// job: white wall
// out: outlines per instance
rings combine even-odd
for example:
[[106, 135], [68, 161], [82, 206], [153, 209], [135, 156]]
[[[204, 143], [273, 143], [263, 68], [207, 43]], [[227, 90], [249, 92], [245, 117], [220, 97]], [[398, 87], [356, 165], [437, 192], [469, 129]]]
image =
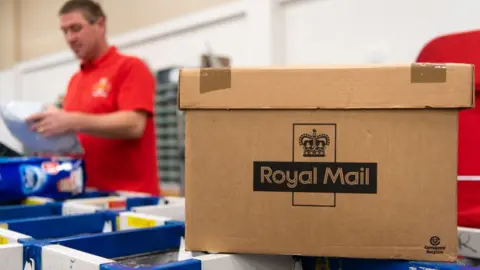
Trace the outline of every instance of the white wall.
[[59, 65], [51, 66], [46, 68], [38, 69], [26, 72], [20, 73], [20, 97], [25, 100], [39, 101], [48, 103], [52, 103], [56, 101], [58, 97], [58, 95], [64, 92], [66, 88], [70, 77], [78, 68], [78, 63], [75, 61], [70, 61]]
[[[110, 39], [121, 51], [139, 56], [145, 59], [154, 70], [174, 65], [185, 66], [195, 66], [199, 64], [199, 55], [206, 50], [205, 42], [210, 43], [216, 53], [229, 55], [233, 60], [233, 66], [283, 64], [334, 64], [379, 62], [386, 63], [414, 61], [422, 46], [437, 35], [459, 31], [480, 28], [476, 13], [480, 6], [480, 1], [472, 0], [464, 0], [461, 5], [452, 0], [389, 0], [244, 0], [227, 4], [117, 37]], [[70, 52], [62, 52], [17, 65], [18, 77], [14, 78], [15, 72], [3, 72], [0, 76], [1, 93], [0, 100], [4, 101], [15, 97], [30, 100], [53, 102], [59, 94], [64, 92], [70, 75], [79, 67]]]
[[[16, 95], [19, 94], [15, 92], [17, 87], [16, 86], [16, 81], [15, 70], [11, 69], [13, 70], [0, 71], [0, 107], [6, 101], [16, 99]], [[10, 132], [6, 128], [4, 124], [0, 118], [0, 142], [1, 142], [17, 151], [21, 151], [21, 146], [17, 140], [11, 136]]]
[[422, 48], [430, 39], [442, 34], [473, 29], [480, 29], [480, 22], [478, 18], [478, 11], [480, 7], [480, 1], [472, 0], [457, 1], [451, 0], [361, 0], [304, 0], [284, 5], [282, 11], [285, 21], [286, 63], [293, 64], [359, 64], [372, 62], [389, 63], [414, 61]]
[[[206, 51], [206, 41], [211, 44], [215, 52], [228, 54], [240, 64], [244, 58], [245, 49], [231, 37], [234, 33], [241, 34], [244, 29], [245, 13], [244, 4], [238, 3], [228, 4], [189, 16], [143, 29], [124, 35], [112, 38], [111, 43], [117, 46], [122, 52], [138, 56], [146, 60], [151, 68], [156, 70], [174, 65], [185, 66], [197, 66], [200, 62], [200, 54]], [[53, 102], [66, 88], [70, 77], [78, 68], [78, 63], [70, 52], [63, 52], [50, 56], [43, 57], [39, 59], [20, 64], [18, 68], [20, 73], [20, 95], [23, 99]]]
[[152, 69], [159, 69], [168, 67], [173, 65], [178, 66], [189, 66], [194, 67], [199, 65], [200, 61], [200, 54], [205, 52], [207, 48], [206, 45], [207, 42], [212, 46], [214, 51], [218, 53], [223, 53], [232, 57], [236, 64], [241, 64], [245, 58], [245, 51], [240, 44], [235, 42], [231, 37], [233, 33], [242, 33], [244, 30], [244, 18], [236, 17], [220, 23], [197, 29], [194, 29], [143, 44], [127, 47], [123, 51], [129, 54], [133, 54], [146, 59]]

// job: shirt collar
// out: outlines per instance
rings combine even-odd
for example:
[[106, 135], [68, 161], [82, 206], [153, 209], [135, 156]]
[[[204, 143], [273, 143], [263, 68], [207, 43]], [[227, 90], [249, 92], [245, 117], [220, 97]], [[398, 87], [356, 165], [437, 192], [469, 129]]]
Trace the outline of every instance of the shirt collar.
[[86, 62], [82, 61], [80, 65], [81, 70], [83, 70], [83, 71], [97, 67], [110, 61], [114, 56], [118, 54], [118, 49], [114, 46], [110, 46], [106, 53], [103, 54], [103, 55], [96, 59], [92, 61]]

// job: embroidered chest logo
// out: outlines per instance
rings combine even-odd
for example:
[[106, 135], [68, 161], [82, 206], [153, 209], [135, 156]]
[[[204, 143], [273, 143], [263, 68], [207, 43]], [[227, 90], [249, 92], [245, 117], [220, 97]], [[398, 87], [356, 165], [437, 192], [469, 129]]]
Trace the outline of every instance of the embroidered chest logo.
[[95, 97], [104, 97], [104, 98], [108, 97], [111, 87], [109, 80], [107, 77], [101, 77], [98, 82], [93, 85], [92, 90], [92, 96]]

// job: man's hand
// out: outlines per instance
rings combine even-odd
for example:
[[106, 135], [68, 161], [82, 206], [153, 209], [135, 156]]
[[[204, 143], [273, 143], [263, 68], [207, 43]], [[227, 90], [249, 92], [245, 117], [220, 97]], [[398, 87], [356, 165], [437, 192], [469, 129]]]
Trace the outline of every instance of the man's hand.
[[31, 124], [31, 129], [41, 134], [46, 137], [58, 136], [69, 132], [73, 131], [75, 123], [72, 115], [64, 111], [52, 106], [45, 111], [29, 116], [26, 120], [26, 122]]

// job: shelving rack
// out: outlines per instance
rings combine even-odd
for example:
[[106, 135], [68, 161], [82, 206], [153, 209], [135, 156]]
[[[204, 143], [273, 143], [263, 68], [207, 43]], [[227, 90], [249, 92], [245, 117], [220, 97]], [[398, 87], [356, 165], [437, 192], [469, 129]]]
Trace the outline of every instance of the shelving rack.
[[185, 147], [184, 116], [182, 112], [178, 110], [177, 104], [178, 82], [178, 69], [173, 68], [157, 71], [157, 86], [155, 100], [155, 111], [156, 143], [158, 170], [162, 185], [169, 189], [178, 189], [179, 195], [183, 196], [184, 176], [184, 151]]

